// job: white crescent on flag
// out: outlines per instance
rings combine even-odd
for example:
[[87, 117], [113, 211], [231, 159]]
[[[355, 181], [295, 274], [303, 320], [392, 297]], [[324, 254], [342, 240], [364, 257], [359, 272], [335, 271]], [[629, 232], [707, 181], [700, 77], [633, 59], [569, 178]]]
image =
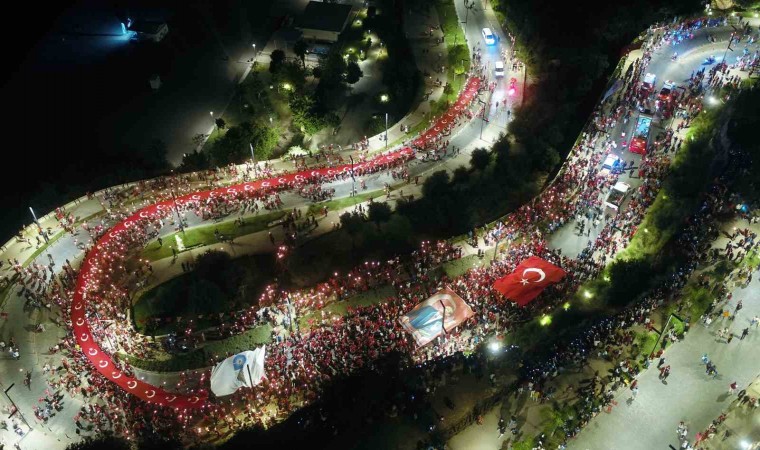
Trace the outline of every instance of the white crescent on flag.
[[523, 271], [521, 282], [524, 285], [528, 285], [529, 281], [526, 277], [526, 273], [531, 272], [539, 273], [540, 277], [538, 280], [534, 281], [534, 283], [539, 283], [544, 280], [546, 276], [545, 272], [541, 269], [537, 268], [528, 268]]

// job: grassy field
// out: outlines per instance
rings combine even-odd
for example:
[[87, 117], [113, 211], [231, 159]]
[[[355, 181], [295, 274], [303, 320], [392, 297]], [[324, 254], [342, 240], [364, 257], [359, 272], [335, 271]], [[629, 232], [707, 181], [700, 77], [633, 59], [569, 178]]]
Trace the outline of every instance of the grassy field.
[[322, 316], [322, 311], [327, 316], [345, 316], [349, 307], [354, 307], [367, 306], [384, 303], [387, 298], [395, 295], [393, 288], [387, 285], [354, 296], [345, 301], [335, 302], [328, 305], [320, 310], [311, 313], [298, 318], [299, 325], [301, 330], [310, 329], [309, 322], [311, 319], [317, 324]]
[[[221, 340], [209, 342], [204, 346], [184, 354], [169, 356], [159, 359], [146, 360], [123, 354], [133, 366], [146, 370], [160, 372], [170, 372], [195, 369], [205, 367], [209, 365], [210, 358], [221, 359], [224, 355], [251, 349], [259, 345], [271, 343], [272, 339], [272, 328], [270, 324], [265, 324], [238, 335]], [[384, 302], [387, 298], [394, 295], [393, 287], [389, 286], [385, 286], [357, 295], [346, 300], [328, 305], [321, 310], [332, 316], [346, 314], [348, 307], [367, 306]], [[302, 332], [310, 330], [309, 319], [315, 319], [321, 314], [317, 312], [298, 318], [299, 326]]]
[[185, 247], [188, 248], [199, 245], [211, 245], [219, 242], [215, 234], [216, 229], [222, 238], [228, 239], [242, 236], [265, 230], [268, 224], [285, 216], [288, 212], [282, 211], [275, 211], [268, 213], [245, 218], [245, 224], [241, 226], [237, 225], [233, 219], [214, 224], [190, 228], [186, 229], [184, 233], [180, 232], [171, 234], [163, 238], [164, 245], [159, 245], [158, 241], [154, 241], [147, 245], [141, 254], [141, 258], [151, 261], [159, 260], [167, 257], [172, 256], [172, 248], [176, 247], [175, 235], [179, 235]]
[[[175, 318], [182, 317], [186, 320], [195, 320], [195, 329], [203, 329], [219, 324], [218, 313], [239, 310], [257, 303], [260, 295], [266, 285], [270, 283], [274, 275], [274, 256], [267, 254], [246, 256], [232, 260], [225, 264], [217, 262], [212, 266], [223, 274], [220, 279], [203, 275], [205, 270], [182, 274], [143, 293], [135, 302], [132, 309], [132, 316], [136, 327], [139, 332], [147, 334], [146, 325], [150, 319], [163, 319], [149, 334], [162, 335], [175, 331], [177, 327]], [[197, 318], [201, 314], [205, 318]]]

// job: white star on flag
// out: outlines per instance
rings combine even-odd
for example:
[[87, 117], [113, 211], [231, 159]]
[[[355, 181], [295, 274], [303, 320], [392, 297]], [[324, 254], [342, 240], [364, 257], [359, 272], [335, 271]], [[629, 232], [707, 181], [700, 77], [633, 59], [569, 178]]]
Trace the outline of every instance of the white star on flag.
[[521, 285], [525, 285], [529, 284], [529, 282], [526, 278], [522, 278], [520, 282], [523, 284]]

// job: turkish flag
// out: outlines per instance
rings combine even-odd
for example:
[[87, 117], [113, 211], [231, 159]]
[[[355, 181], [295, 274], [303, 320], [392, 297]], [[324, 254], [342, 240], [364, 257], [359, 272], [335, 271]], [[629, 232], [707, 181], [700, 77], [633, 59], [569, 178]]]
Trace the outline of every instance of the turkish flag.
[[532, 256], [521, 262], [512, 273], [496, 281], [494, 285], [495, 289], [511, 300], [515, 301], [520, 306], [525, 306], [543, 291], [549, 285], [559, 282], [566, 274], [564, 270], [538, 257]]

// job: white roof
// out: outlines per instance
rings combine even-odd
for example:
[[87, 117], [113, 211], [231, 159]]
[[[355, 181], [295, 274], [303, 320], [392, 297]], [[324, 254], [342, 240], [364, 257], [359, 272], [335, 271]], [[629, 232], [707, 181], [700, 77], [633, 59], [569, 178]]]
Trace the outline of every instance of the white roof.
[[495, 68], [499, 69], [503, 69], [504, 67], [504, 63], [501, 61], [496, 61], [495, 64]]
[[490, 28], [486, 27], [484, 28], [483, 29], [483, 33], [487, 35], [491, 35], [493, 34]]
[[645, 83], [654, 85], [656, 79], [656, 75], [652, 73], [648, 73], [645, 75], [644, 82]]
[[616, 155], [612, 153], [611, 153], [606, 156], [606, 157], [603, 163], [604, 166], [612, 166], [615, 162], [620, 160], [620, 158]]
[[614, 186], [613, 189], [625, 193], [631, 187], [626, 183], [618, 181]]

